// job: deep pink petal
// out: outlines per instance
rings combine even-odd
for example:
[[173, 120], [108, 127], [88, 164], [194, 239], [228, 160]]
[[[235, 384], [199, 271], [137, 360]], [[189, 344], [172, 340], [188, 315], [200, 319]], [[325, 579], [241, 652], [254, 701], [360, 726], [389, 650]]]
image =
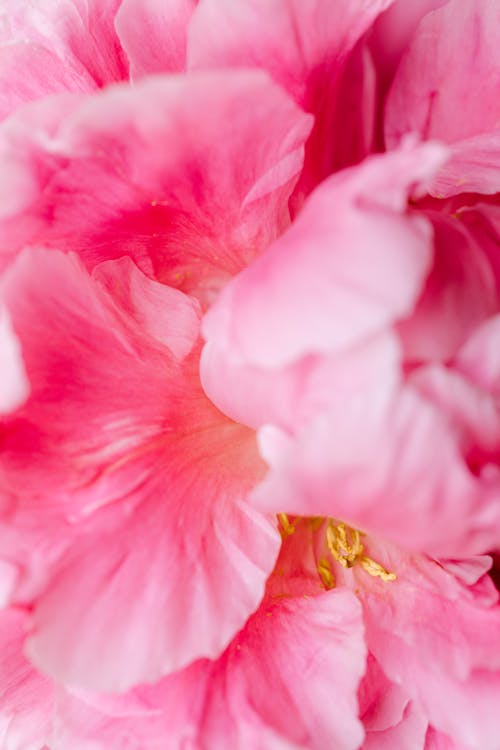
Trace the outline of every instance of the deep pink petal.
[[183, 71], [186, 65], [187, 26], [198, 0], [123, 0], [116, 16], [115, 26], [122, 45], [130, 62], [130, 74], [133, 81], [145, 75], [160, 72]]
[[[107, 266], [101, 266], [94, 282], [76, 258], [49, 251], [25, 251], [2, 279], [2, 295], [20, 344], [31, 389], [30, 398], [3, 427], [3, 464], [11, 473], [8, 482], [14, 491], [50, 493], [63, 486], [69, 491], [92, 481], [108, 466], [118, 461], [128, 452], [136, 451], [160, 432], [169, 418], [174, 419], [175, 409], [165, 392], [169, 372], [173, 381], [179, 363], [196, 341], [199, 311], [196, 303], [175, 290], [145, 279], [131, 262], [116, 261], [111, 275]], [[106, 287], [110, 274], [120, 293], [107, 294]]]
[[201, 656], [216, 657], [258, 605], [278, 550], [279, 537], [273, 524], [244, 504], [246, 494], [263, 472], [251, 432], [228, 422], [206, 399], [199, 384], [197, 340], [199, 305], [184, 294], [143, 276], [129, 259], [105, 262], [90, 276], [75, 257], [47, 250], [23, 252], [3, 277], [2, 294], [21, 345], [32, 390], [27, 402], [3, 421], [2, 494], [12, 498], [2, 535], [2, 556], [20, 570], [13, 597], [32, 607], [34, 628], [29, 652], [40, 667], [66, 682], [105, 689], [123, 689], [139, 681], [155, 679]]
[[[78, 252], [90, 267], [101, 260], [130, 255], [144, 271], [177, 288], [195, 292], [207, 304], [228, 277], [242, 268], [289, 224], [288, 197], [302, 163], [303, 145], [311, 120], [261, 72], [225, 72], [155, 77], [131, 87], [117, 86], [89, 99], [55, 98], [28, 109], [7, 122], [0, 137], [0, 164], [8, 170], [10, 180], [1, 182], [1, 252], [11, 255], [24, 244], [40, 244]], [[12, 198], [12, 183], [18, 188]]]
[[498, 30], [500, 26], [500, 8], [496, 0], [453, 0], [429, 14], [423, 19], [397, 72], [388, 101], [386, 117], [386, 134], [388, 145], [393, 147], [406, 132], [416, 131], [425, 138], [440, 139], [452, 146], [451, 158], [440, 173], [433, 187], [433, 193], [442, 197], [464, 192], [495, 193], [499, 191], [500, 130], [499, 126], [500, 106], [497, 94], [500, 78], [500, 66], [498, 62]]

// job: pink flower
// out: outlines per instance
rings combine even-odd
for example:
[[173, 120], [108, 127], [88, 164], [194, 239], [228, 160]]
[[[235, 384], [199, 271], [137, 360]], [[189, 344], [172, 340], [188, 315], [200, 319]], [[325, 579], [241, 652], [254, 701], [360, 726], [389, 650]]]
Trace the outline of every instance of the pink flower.
[[[497, 7], [491, 2], [372, 0], [275, 0], [123, 0], [119, 2], [56, 0], [41, 7], [6, 0], [0, 32], [0, 357], [1, 369], [0, 592], [0, 738], [8, 750], [160, 750], [297, 750], [407, 748], [411, 750], [498, 750], [500, 602], [488, 553], [497, 550], [500, 526], [499, 299], [497, 166], [496, 54]], [[480, 86], [485, 101], [458, 107]], [[465, 51], [456, 67], [449, 62], [458, 45]]]

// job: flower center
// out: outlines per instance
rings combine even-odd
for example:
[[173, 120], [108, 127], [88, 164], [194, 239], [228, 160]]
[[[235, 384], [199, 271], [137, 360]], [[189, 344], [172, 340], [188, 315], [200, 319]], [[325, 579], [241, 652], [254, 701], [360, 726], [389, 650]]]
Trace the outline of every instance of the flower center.
[[[332, 589], [335, 585], [335, 577], [333, 567], [334, 562], [347, 569], [359, 564], [363, 570], [373, 577], [378, 577], [383, 581], [388, 582], [396, 580], [397, 575], [387, 570], [380, 564], [364, 553], [364, 547], [361, 541], [362, 532], [343, 523], [330, 518], [317, 517], [308, 519], [315, 532], [325, 525], [325, 539], [328, 552], [317, 561], [317, 572], [326, 589]], [[282, 536], [287, 537], [295, 532], [295, 524], [299, 518], [292, 522], [287, 514], [281, 513], [277, 515], [280, 523]]]

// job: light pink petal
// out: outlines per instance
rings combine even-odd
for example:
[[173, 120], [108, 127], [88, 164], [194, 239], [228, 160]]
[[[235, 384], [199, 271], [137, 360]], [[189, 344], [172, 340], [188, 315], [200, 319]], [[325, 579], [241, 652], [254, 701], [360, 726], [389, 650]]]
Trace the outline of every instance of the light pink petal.
[[242, 472], [233, 469], [233, 479], [224, 465], [218, 467], [218, 477], [212, 477], [203, 463], [188, 471], [182, 469], [183, 455], [157, 468], [156, 486], [141, 488], [141, 504], [135, 511], [117, 510], [111, 519], [95, 516], [56, 567], [49, 584], [36, 603], [34, 613], [34, 633], [29, 640], [28, 653], [36, 665], [62, 682], [102, 690], [124, 690], [141, 681], [151, 681], [181, 668], [200, 656], [216, 657], [259, 604], [264, 592], [265, 581], [273, 566], [279, 542], [278, 536], [271, 525], [239, 502], [236, 488]]
[[[461, 222], [474, 239], [481, 247], [488, 260], [496, 281], [497, 289], [500, 290], [500, 205], [496, 205], [496, 197], [479, 202], [480, 196], [475, 196], [460, 196], [456, 199], [459, 207], [461, 202], [466, 204], [457, 211]], [[470, 201], [472, 205], [468, 207], [466, 203]]]
[[0, 615], [0, 744], [6, 750], [43, 750], [51, 738], [52, 718], [54, 710], [54, 694], [50, 681], [36, 672], [23, 656], [22, 646], [27, 626], [27, 618], [25, 613], [12, 609], [3, 611]]
[[[370, 63], [364, 53], [364, 60], [355, 62], [347, 74], [344, 70], [349, 54], [377, 17], [393, 0], [339, 0], [333, 4], [327, 0], [313, 0], [305, 3], [300, 0], [280, 0], [270, 3], [265, 0], [241, 0], [237, 3], [227, 0], [203, 0], [195, 11], [188, 33], [188, 62], [191, 68], [221, 66], [260, 67], [268, 71], [294, 98], [303, 108], [315, 115], [315, 127], [307, 145], [305, 165], [298, 190], [299, 194], [306, 194], [339, 164], [353, 163], [364, 154], [355, 142], [351, 150], [349, 130], [358, 133], [360, 138], [372, 115], [372, 101], [374, 84]], [[350, 111], [344, 92], [337, 90], [344, 75], [354, 83], [359, 94], [355, 107]], [[330, 136], [339, 124], [349, 140]], [[362, 124], [358, 115], [359, 107], [366, 116]]]
[[397, 72], [388, 101], [385, 126], [388, 145], [393, 147], [406, 132], [416, 131], [426, 138], [442, 140], [452, 146], [451, 157], [435, 181], [432, 192], [440, 196], [448, 196], [463, 192], [497, 193], [500, 188], [499, 172], [500, 154], [500, 106], [497, 94], [500, 81], [500, 66], [498, 62], [498, 30], [500, 26], [500, 7], [495, 0], [453, 0], [429, 14], [423, 19]]
[[220, 66], [261, 67], [268, 70], [278, 82], [288, 90], [302, 106], [307, 100], [309, 82], [317, 68], [334, 62], [340, 64], [381, 11], [391, 5], [391, 0], [341, 0], [333, 7], [325, 0], [314, 0], [306, 5], [298, 0], [278, 0], [272, 4], [260, 0], [243, 0], [237, 5], [227, 0], [201, 0], [189, 28], [189, 63], [191, 67]]
[[[358, 690], [359, 708], [360, 717], [366, 732], [365, 746], [369, 741], [372, 734], [376, 739], [380, 734], [397, 726], [402, 722], [409, 703], [409, 698], [403, 688], [388, 679], [373, 655], [369, 653], [365, 673]], [[372, 745], [374, 740], [372, 736]]]
[[450, 159], [438, 176], [430, 192], [438, 197], [444, 197], [469, 192], [473, 193], [496, 194], [500, 189], [500, 181], [498, 176], [500, 160], [500, 128], [487, 133], [464, 140], [452, 145]]
[[[225, 72], [155, 77], [131, 87], [118, 86], [90, 99], [51, 99], [10, 119], [0, 135], [0, 164], [9, 169], [9, 180], [1, 182], [1, 251], [10, 255], [28, 242], [78, 252], [90, 267], [102, 260], [129, 254], [143, 270], [184, 291], [193, 291], [208, 304], [225, 280], [243, 267], [289, 224], [288, 198], [302, 161], [304, 143], [311, 121], [263, 72]], [[12, 199], [12, 182], [19, 187]]]
[[397, 0], [377, 18], [370, 37], [369, 43], [376, 62], [376, 66], [385, 89], [392, 80], [402, 56], [406, 50], [419, 23], [426, 14], [446, 4], [450, 0]]
[[498, 294], [494, 274], [481, 245], [473, 234], [457, 218], [436, 214], [428, 214], [434, 229], [434, 262], [421, 296], [412, 314], [397, 326], [402, 340], [405, 357], [408, 361], [446, 360], [451, 358], [480, 323], [498, 309]]
[[[57, 714], [55, 718], [57, 742], [49, 750], [66, 750], [70, 748], [81, 750], [129, 750], [161, 750], [166, 747], [174, 734], [174, 724], [187, 726], [190, 717], [191, 707], [182, 714], [172, 715], [169, 727], [163, 712], [163, 706], [156, 705], [147, 697], [142, 696], [143, 691], [140, 689], [123, 694], [85, 693], [81, 691], [59, 689], [57, 693]], [[159, 697], [163, 698], [159, 690]]]
[[451, 575], [432, 562], [424, 559], [398, 557], [398, 552], [383, 551], [381, 547], [370, 550], [379, 562], [397, 573], [398, 578], [389, 585], [372, 578], [371, 586], [364, 589], [363, 596], [367, 642], [389, 678], [403, 685], [423, 709], [433, 726], [468, 746], [494, 750], [500, 731], [500, 719], [497, 708], [500, 694], [499, 668], [500, 664], [500, 607], [498, 602], [483, 601], [480, 587], [477, 597], [473, 587], [468, 588], [457, 583]]
[[21, 104], [40, 98], [46, 94], [64, 91], [91, 91], [108, 83], [127, 78], [128, 74], [124, 55], [113, 27], [114, 17], [121, 0], [54, 0], [42, 3], [33, 3], [28, 0], [4, 0], [0, 9], [0, 90], [0, 117], [4, 117]]
[[159, 72], [182, 71], [186, 67], [187, 26], [198, 0], [122, 0], [115, 22], [115, 26], [122, 45], [130, 62], [130, 74], [133, 81], [145, 75]]
[[[489, 392], [476, 385], [473, 379], [468, 379], [455, 369], [431, 365], [414, 371], [411, 376], [412, 385], [441, 412], [457, 435], [461, 452], [469, 469], [485, 487], [495, 488], [497, 471], [494, 466], [497, 461], [500, 444], [500, 415], [497, 399]], [[483, 513], [488, 508], [483, 502]], [[478, 506], [478, 515], [482, 515]]]
[[[333, 409], [320, 411], [294, 438], [272, 426], [260, 430], [261, 451], [272, 470], [251, 496], [258, 508], [301, 515], [320, 515], [341, 518], [359, 529], [397, 541], [407, 548], [420, 549], [437, 555], [451, 557], [483, 552], [495, 545], [500, 526], [500, 515], [495, 497], [498, 484], [476, 478], [470, 471], [462, 452], [463, 423], [450, 424], [446, 410], [410, 388], [399, 389], [381, 387], [336, 404]], [[471, 403], [469, 408], [479, 417], [478, 406]]]
[[307, 354], [338, 351], [387, 326], [410, 311], [419, 292], [430, 262], [431, 245], [430, 228], [425, 218], [405, 214], [407, 197], [416, 184], [429, 178], [443, 157], [439, 147], [419, 148], [408, 145], [404, 150], [381, 157], [375, 157], [356, 168], [340, 173], [323, 184], [310, 198], [292, 228], [259, 259], [228, 285], [204, 320], [203, 330], [206, 339], [227, 346], [250, 363], [275, 369]]
[[24, 42], [18, 42], [0, 47], [0, 121], [5, 118], [21, 105], [48, 95], [68, 91], [92, 91], [95, 87], [93, 80], [87, 72], [66, 66], [51, 50], [34, 43]]
[[316, 597], [268, 599], [252, 617], [216, 662], [202, 660], [150, 687], [140, 687], [127, 695], [110, 701], [103, 696], [90, 697], [78, 692], [78, 701], [66, 695], [59, 703], [62, 738], [83, 750], [94, 750], [93, 740], [100, 747], [122, 750], [130, 740], [146, 750], [161, 750], [164, 746], [232, 750], [236, 748], [258, 750], [324, 750], [327, 746], [342, 750], [358, 750], [364, 732], [357, 716], [356, 689], [364, 667], [364, 649], [360, 608], [355, 596], [344, 590]]
[[487, 555], [483, 555], [457, 560], [440, 560], [440, 563], [444, 569], [451, 573], [459, 580], [467, 585], [471, 586], [475, 584], [491, 569], [492, 563], [492, 558]]
[[376, 731], [368, 731], [361, 750], [424, 750], [424, 745], [426, 740], [427, 720], [424, 714], [415, 703], [410, 702], [406, 707], [400, 721], [393, 726]]
[[[362, 642], [362, 626], [357, 602], [345, 592], [338, 592], [312, 600], [284, 601], [263, 608], [226, 654], [227, 661], [214, 671], [214, 682], [210, 686], [209, 707], [201, 734], [210, 746], [229, 750], [235, 747], [273, 748], [287, 750], [298, 746], [320, 750], [330, 746], [345, 750], [358, 747], [362, 738], [362, 730], [357, 716], [356, 687], [363, 669], [364, 649]], [[227, 701], [229, 711], [222, 710]]]
[[[68, 691], [37, 672], [23, 654], [23, 642], [28, 623], [28, 615], [20, 610], [10, 609], [0, 614], [0, 740], [3, 750], [67, 750], [72, 747], [81, 750], [124, 750], [131, 747], [143, 750], [160, 750], [171, 735], [173, 716], [167, 728], [164, 714], [143, 688], [124, 694], [92, 694], [74, 690]], [[185, 719], [192, 706], [186, 706]]]
[[219, 347], [210, 343], [205, 346], [201, 360], [201, 379], [205, 392], [221, 411], [233, 419], [255, 429], [270, 424], [292, 432], [296, 431], [318, 413], [330, 408], [333, 402], [341, 404], [348, 399], [356, 398], [377, 383], [382, 383], [387, 387], [398, 382], [400, 377], [400, 349], [396, 337], [388, 333], [364, 340], [359, 344], [343, 351], [329, 356], [306, 356], [294, 364], [271, 370], [249, 365], [229, 348]]
[[[277, 750], [290, 750], [300, 747], [315, 750], [333, 747], [345, 750], [359, 748], [363, 733], [357, 714], [356, 688], [364, 667], [364, 651], [359, 604], [349, 592], [337, 591], [321, 597], [267, 601], [217, 663], [204, 665], [209, 675], [206, 683], [203, 712], [199, 718], [198, 736], [201, 747], [231, 750], [236, 747]], [[176, 676], [169, 678], [174, 689]]]
[[458, 354], [455, 361], [457, 369], [480, 387], [495, 397], [500, 396], [500, 351], [498, 344], [500, 337], [500, 315], [495, 315], [483, 323], [468, 340]]
[[431, 727], [429, 727], [426, 737], [425, 747], [424, 750], [471, 750], [470, 746], [466, 746], [461, 742], [451, 738], [451, 737], [440, 732]]
[[24, 366], [21, 348], [13, 330], [9, 316], [6, 310], [0, 307], [0, 371], [1, 375], [0, 396], [0, 415], [13, 411], [25, 401], [28, 396], [30, 389]]

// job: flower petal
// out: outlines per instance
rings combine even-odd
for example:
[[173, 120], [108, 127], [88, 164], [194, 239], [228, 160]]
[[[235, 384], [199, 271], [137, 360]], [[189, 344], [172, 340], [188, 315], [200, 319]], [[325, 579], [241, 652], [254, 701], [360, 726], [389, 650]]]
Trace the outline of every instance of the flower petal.
[[449, 196], [464, 192], [495, 193], [499, 191], [500, 133], [499, 125], [500, 107], [497, 94], [500, 78], [500, 66], [498, 62], [498, 30], [500, 26], [500, 8], [496, 0], [451, 0], [442, 7], [427, 15], [418, 28], [397, 72], [388, 101], [386, 119], [386, 134], [388, 145], [393, 147], [405, 133], [417, 131], [425, 138], [442, 140], [452, 146], [451, 159], [439, 174], [433, 186], [433, 195]]
[[245, 496], [263, 473], [252, 433], [221, 416], [204, 396], [198, 379], [198, 304], [184, 294], [144, 277], [127, 258], [98, 265], [91, 277], [74, 256], [48, 250], [23, 252], [3, 277], [3, 296], [24, 351], [32, 392], [25, 404], [3, 421], [2, 492], [13, 501], [1, 530], [3, 558], [20, 568], [13, 596], [33, 611], [34, 631], [29, 649], [36, 664], [62, 681], [107, 690], [122, 690], [138, 682], [155, 679], [202, 656], [216, 657], [260, 602], [279, 547], [279, 536], [273, 524], [245, 504]]
[[130, 74], [133, 81], [145, 75], [159, 72], [182, 71], [186, 65], [187, 26], [198, 0], [122, 0], [115, 22], [115, 26], [122, 45], [130, 62]]
[[[311, 0], [305, 3], [298, 0], [280, 0], [270, 3], [265, 0], [241, 0], [237, 3], [226, 0], [205, 0], [197, 6], [188, 33], [188, 62], [191, 69], [219, 66], [259, 67], [268, 71], [283, 88], [290, 93], [299, 105], [315, 115], [315, 125], [307, 145], [304, 170], [297, 190], [301, 194], [307, 194], [340, 163], [353, 163], [359, 156], [355, 137], [352, 152], [347, 147], [348, 141], [330, 137], [339, 124], [351, 138], [353, 131], [359, 131], [360, 140], [371, 116], [373, 84], [369, 62], [364, 52], [357, 70], [351, 69], [347, 75], [359, 92], [355, 108], [348, 110], [344, 93], [339, 90], [349, 54], [377, 17], [394, 0], [338, 0], [333, 4], [327, 0]], [[359, 104], [367, 116], [362, 123], [357, 118]], [[350, 151], [351, 159], [346, 158], [346, 150]]]
[[20, 346], [12, 328], [8, 313], [0, 307], [0, 368], [1, 376], [0, 399], [0, 415], [13, 411], [25, 401], [29, 394], [30, 388], [25, 370]]
[[497, 747], [500, 719], [495, 707], [498, 703], [500, 694], [499, 664], [500, 610], [497, 593], [494, 602], [482, 600], [482, 590], [461, 585], [454, 577], [430, 560], [411, 558], [406, 560], [395, 551], [384, 550], [380, 547], [373, 552], [382, 564], [397, 572], [399, 578], [388, 586], [372, 578], [372, 586], [364, 590], [363, 599], [368, 645], [389, 678], [404, 686], [422, 708], [433, 726], [468, 746], [492, 750]]
[[212, 477], [204, 464], [183, 471], [180, 454], [177, 465], [156, 466], [157, 481], [141, 489], [140, 505], [132, 512], [117, 509], [111, 514], [94, 515], [52, 571], [51, 580], [35, 604], [33, 616], [34, 630], [28, 643], [28, 654], [36, 666], [61, 682], [104, 691], [122, 691], [140, 682], [156, 680], [167, 673], [178, 670], [200, 656], [217, 657], [259, 603], [279, 545], [279, 538], [273, 526], [240, 502], [236, 493], [237, 477]]
[[58, 703], [61, 736], [72, 746], [93, 749], [92, 740], [113, 750], [122, 750], [125, 739], [146, 750], [158, 750], [163, 747], [202, 747], [208, 750], [232, 750], [237, 747], [255, 750], [323, 750], [327, 746], [342, 750], [357, 750], [363, 737], [362, 727], [357, 717], [356, 688], [364, 666], [364, 650], [359, 602], [346, 590], [308, 598], [268, 599], [251, 618], [217, 661], [202, 660], [152, 686], [139, 687], [131, 693], [110, 702], [105, 696], [97, 696], [91, 702], [87, 696], [78, 693], [79, 701], [66, 694]]
[[431, 249], [430, 228], [424, 218], [405, 214], [407, 197], [415, 184], [430, 177], [443, 156], [439, 147], [408, 148], [382, 157], [375, 157], [326, 181], [310, 198], [294, 225], [261, 257], [227, 286], [205, 318], [203, 328], [205, 338], [227, 347], [251, 364], [271, 368], [281, 367], [306, 354], [337, 352], [384, 328], [412, 309], [429, 265]]
[[[227, 278], [242, 268], [289, 223], [288, 198], [302, 161], [303, 143], [310, 127], [310, 117], [301, 112], [286, 95], [260, 71], [227, 71], [151, 78], [132, 87], [112, 86], [102, 94], [86, 99], [62, 97], [45, 101], [9, 119], [0, 135], [0, 153], [4, 154], [10, 180], [0, 182], [2, 202], [0, 251], [8, 256], [27, 243], [77, 251], [90, 267], [103, 260], [129, 255], [148, 274], [185, 291], [193, 291], [207, 304]], [[19, 186], [13, 203], [11, 180]]]
[[498, 309], [499, 297], [494, 274], [479, 239], [457, 219], [437, 214], [427, 214], [432, 223], [434, 230], [434, 262], [421, 296], [412, 314], [397, 325], [402, 340], [405, 357], [409, 362], [447, 360], [453, 357], [479, 324]]
[[51, 721], [54, 707], [53, 703], [54, 699], [52, 687], [49, 680], [35, 672], [23, 656], [22, 646], [27, 624], [27, 615], [21, 611], [11, 609], [2, 611], [0, 615], [0, 741], [6, 750], [43, 750], [51, 737], [52, 731]]
[[[381, 385], [316, 413], [294, 437], [270, 425], [260, 430], [261, 453], [271, 466], [270, 473], [251, 495], [255, 506], [263, 510], [310, 516], [326, 516], [339, 518], [364, 531], [396, 541], [404, 547], [446, 557], [481, 554], [495, 546], [500, 526], [500, 514], [496, 497], [498, 483], [472, 474], [462, 453], [463, 423], [452, 424], [447, 407], [409, 387], [387, 387]], [[460, 388], [456, 393], [471, 399], [470, 408], [479, 421], [483, 402], [474, 403], [476, 396]], [[485, 411], [498, 430], [498, 418], [493, 419], [490, 405]]]
[[54, 0], [40, 4], [34, 4], [28, 0], [3, 0], [0, 12], [0, 118], [4, 117], [23, 103], [37, 99], [47, 94], [65, 91], [92, 91], [108, 83], [128, 78], [128, 74], [123, 52], [115, 33], [113, 23], [120, 0]]

